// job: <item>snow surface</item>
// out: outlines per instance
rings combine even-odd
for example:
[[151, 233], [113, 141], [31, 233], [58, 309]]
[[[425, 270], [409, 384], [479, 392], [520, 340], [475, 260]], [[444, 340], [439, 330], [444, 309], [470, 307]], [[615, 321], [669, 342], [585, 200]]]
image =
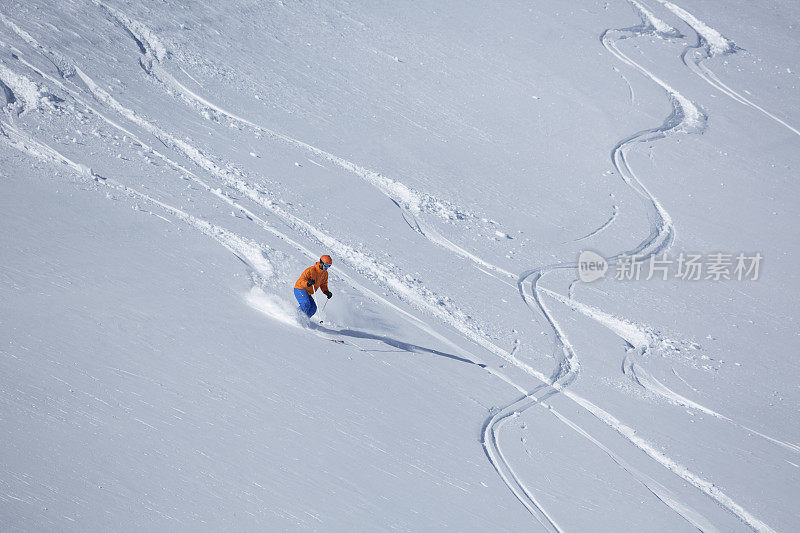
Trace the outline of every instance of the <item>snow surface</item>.
[[[0, 377], [0, 522], [3, 530], [179, 530], [792, 531], [800, 525], [800, 420], [797, 241], [800, 104], [797, 3], [640, 0], [573, 4], [512, 2], [492, 5], [453, 3], [148, 2], [35, 0], [0, 4], [0, 213]], [[616, 281], [611, 274], [622, 257], [681, 253], [762, 253], [760, 279]], [[332, 254], [331, 298], [311, 321], [298, 316], [291, 288], [297, 276], [322, 253]], [[577, 255], [588, 248], [612, 260], [605, 280], [577, 282]]]

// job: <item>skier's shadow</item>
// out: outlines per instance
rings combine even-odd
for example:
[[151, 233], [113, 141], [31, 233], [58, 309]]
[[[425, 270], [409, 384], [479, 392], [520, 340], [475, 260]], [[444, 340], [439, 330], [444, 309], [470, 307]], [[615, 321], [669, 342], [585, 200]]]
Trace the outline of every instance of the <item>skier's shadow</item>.
[[355, 338], [376, 340], [403, 351], [422, 354], [430, 354], [455, 360], [463, 363], [474, 364], [485, 369], [485, 365], [460, 356], [428, 348], [405, 342], [386, 336], [348, 328], [340, 329], [334, 329], [328, 328], [322, 325], [311, 324], [314, 329], [328, 334], [344, 336]]

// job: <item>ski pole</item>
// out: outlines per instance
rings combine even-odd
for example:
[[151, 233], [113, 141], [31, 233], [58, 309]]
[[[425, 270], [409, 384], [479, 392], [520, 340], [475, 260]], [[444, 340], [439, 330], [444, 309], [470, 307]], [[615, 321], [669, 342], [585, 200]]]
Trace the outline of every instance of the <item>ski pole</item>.
[[[327, 298], [323, 305], [323, 307], [320, 312], [320, 315], [321, 317], [324, 312], [328, 302], [328, 300]], [[324, 323], [323, 322], [323, 320], [319, 320], [320, 324]]]

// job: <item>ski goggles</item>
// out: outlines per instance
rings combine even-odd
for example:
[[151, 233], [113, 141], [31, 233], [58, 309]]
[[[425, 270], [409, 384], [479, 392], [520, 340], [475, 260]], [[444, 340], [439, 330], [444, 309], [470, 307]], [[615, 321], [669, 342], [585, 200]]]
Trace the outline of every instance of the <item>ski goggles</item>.
[[328, 270], [331, 266], [332, 265], [321, 261], [320, 260], [320, 265], [323, 270]]

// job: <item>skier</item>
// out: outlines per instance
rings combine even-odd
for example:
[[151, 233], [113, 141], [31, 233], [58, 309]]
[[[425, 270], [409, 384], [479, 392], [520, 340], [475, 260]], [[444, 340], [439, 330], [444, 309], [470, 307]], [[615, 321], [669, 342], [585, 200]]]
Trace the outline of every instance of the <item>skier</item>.
[[302, 274], [294, 285], [294, 293], [299, 305], [299, 309], [310, 318], [317, 312], [317, 306], [312, 296], [319, 287], [329, 300], [333, 295], [328, 289], [328, 270], [332, 263], [332, 258], [327, 254], [322, 256], [318, 262], [304, 270]]

